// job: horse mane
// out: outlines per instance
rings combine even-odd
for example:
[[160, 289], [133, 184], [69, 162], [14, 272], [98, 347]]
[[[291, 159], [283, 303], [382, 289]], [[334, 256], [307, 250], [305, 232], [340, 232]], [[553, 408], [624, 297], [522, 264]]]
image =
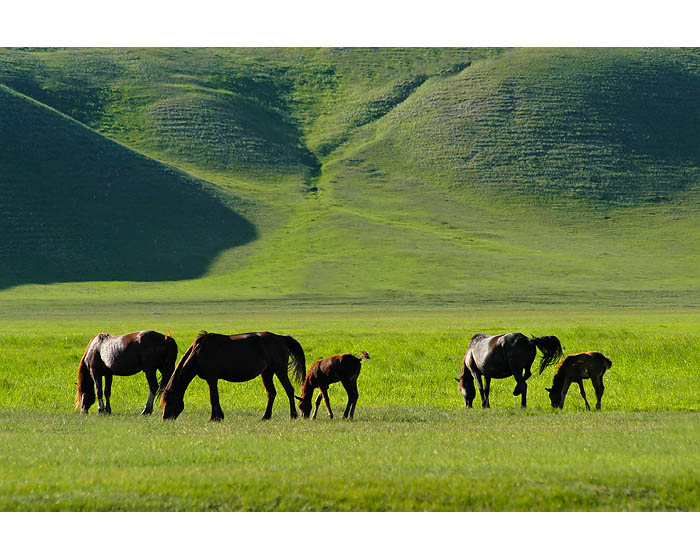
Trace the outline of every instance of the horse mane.
[[577, 355], [573, 354], [569, 354], [558, 364], [557, 369], [552, 381], [552, 390], [562, 385], [566, 374], [566, 369], [570, 367], [572, 363], [576, 361]]
[[198, 341], [199, 340], [205, 336], [209, 334], [206, 330], [200, 330], [198, 334], [196, 336], [194, 342]]
[[85, 359], [87, 355], [87, 348], [80, 361], [78, 371], [76, 399], [75, 408], [79, 408], [81, 405], [83, 390], [82, 388], [84, 379], [84, 374], [88, 373], [86, 364], [85, 363]]

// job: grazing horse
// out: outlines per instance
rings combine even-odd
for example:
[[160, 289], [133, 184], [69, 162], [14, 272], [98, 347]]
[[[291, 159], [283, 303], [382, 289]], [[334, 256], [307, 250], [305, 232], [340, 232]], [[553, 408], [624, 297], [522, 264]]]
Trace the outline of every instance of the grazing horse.
[[[532, 375], [530, 370], [538, 349], [542, 352], [540, 372], [560, 358], [563, 354], [560, 342], [555, 336], [546, 336], [535, 338], [529, 338], [519, 332], [492, 336], [478, 333], [471, 339], [462, 364], [461, 377], [455, 378], [459, 385], [459, 389], [464, 398], [466, 407], [471, 408], [476, 394], [474, 383], [476, 379], [480, 394], [483, 408], [490, 408], [489, 396], [491, 379], [501, 379], [513, 376], [517, 382], [513, 395], [521, 395], [521, 407], [526, 408], [527, 388], [526, 380]], [[482, 375], [485, 379], [485, 385], [482, 381]]]
[[299, 408], [303, 418], [308, 418], [311, 410], [311, 405], [314, 389], [318, 387], [319, 393], [315, 402], [315, 407], [312, 418], [316, 418], [321, 399], [325, 402], [329, 416], [332, 420], [333, 416], [327, 391], [330, 384], [340, 381], [345, 389], [348, 396], [348, 401], [344, 414], [344, 418], [353, 418], [355, 409], [359, 394], [357, 388], [357, 382], [360, 372], [362, 361], [370, 359], [369, 354], [364, 350], [358, 358], [349, 353], [335, 355], [331, 357], [315, 361], [307, 373], [301, 388], [301, 397], [295, 396], [300, 401]]
[[[149, 388], [149, 396], [142, 415], [152, 414], [154, 399], [167, 384], [173, 372], [178, 351], [176, 342], [169, 333], [165, 335], [151, 330], [147, 330], [120, 335], [98, 334], [90, 342], [79, 364], [76, 401], [76, 407], [80, 407], [82, 413], [87, 414], [90, 407], [95, 401], [95, 389], [97, 393], [99, 414], [111, 414], [110, 400], [112, 379], [113, 375], [130, 376], [144, 370]], [[156, 369], [162, 373], [160, 385], [157, 378]], [[103, 401], [102, 377], [105, 381], [104, 393], [105, 401]]]
[[277, 375], [289, 398], [291, 419], [297, 417], [293, 387], [288, 376], [288, 370], [292, 370], [296, 381], [301, 383], [305, 369], [305, 356], [301, 346], [292, 336], [283, 336], [267, 332], [259, 332], [225, 335], [201, 331], [179, 361], [171, 378], [162, 395], [163, 420], [176, 418], [184, 408], [184, 394], [191, 381], [197, 375], [208, 383], [210, 391], [211, 410], [211, 421], [219, 421], [225, 417], [219, 401], [218, 380], [221, 379], [232, 382], [246, 382], [260, 375], [267, 394], [267, 406], [262, 419], [270, 419], [276, 392], [272, 376]]
[[558, 368], [553, 380], [552, 388], [546, 388], [549, 394], [552, 407], [563, 409], [565, 397], [571, 383], [576, 382], [579, 387], [580, 393], [585, 403], [587, 410], [590, 410], [583, 384], [583, 379], [590, 379], [593, 385], [597, 397], [596, 410], [601, 410], [601, 401], [604, 390], [603, 375], [612, 365], [612, 361], [599, 352], [591, 351], [583, 353], [567, 355]]

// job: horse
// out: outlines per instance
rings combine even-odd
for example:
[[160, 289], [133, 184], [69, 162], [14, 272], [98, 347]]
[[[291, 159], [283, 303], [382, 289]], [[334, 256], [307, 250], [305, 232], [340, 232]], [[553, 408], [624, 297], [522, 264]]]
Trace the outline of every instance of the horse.
[[319, 387], [319, 393], [315, 402], [315, 407], [312, 418], [316, 419], [321, 400], [325, 402], [329, 416], [332, 420], [333, 416], [327, 391], [331, 383], [341, 382], [348, 396], [348, 400], [343, 418], [354, 418], [355, 407], [359, 396], [357, 388], [357, 382], [363, 360], [368, 360], [371, 356], [363, 350], [359, 358], [349, 353], [335, 355], [328, 358], [318, 360], [313, 363], [304, 380], [301, 389], [301, 396], [295, 396], [299, 401], [299, 408], [303, 418], [308, 418], [311, 410], [311, 405], [314, 389]]
[[[540, 367], [540, 374], [549, 366], [561, 358], [563, 351], [559, 340], [554, 336], [545, 336], [531, 339], [520, 333], [508, 333], [494, 336], [483, 334], [478, 334], [472, 337], [462, 363], [461, 376], [455, 379], [464, 398], [466, 407], [471, 408], [476, 394], [474, 383], [476, 379], [480, 394], [483, 408], [490, 408], [489, 396], [491, 379], [502, 379], [514, 376], [517, 385], [512, 395], [521, 395], [521, 407], [525, 409], [527, 402], [527, 386], [526, 381], [531, 375], [531, 367], [538, 349], [542, 352]], [[486, 380], [482, 384], [482, 375]]]
[[[148, 415], [152, 413], [154, 400], [168, 382], [173, 372], [178, 350], [176, 342], [169, 333], [165, 335], [151, 330], [146, 330], [120, 335], [112, 335], [101, 333], [92, 338], [79, 364], [76, 400], [76, 408], [80, 407], [81, 413], [87, 414], [90, 407], [95, 401], [95, 389], [97, 393], [99, 414], [111, 414], [110, 400], [112, 379], [114, 375], [121, 376], [130, 376], [144, 370], [149, 388], [149, 394], [147, 402], [141, 414]], [[157, 378], [156, 370], [162, 373], [160, 385]], [[103, 400], [102, 377], [105, 383]]]
[[297, 417], [293, 388], [287, 373], [292, 370], [296, 382], [300, 383], [303, 378], [305, 369], [305, 357], [302, 347], [294, 338], [267, 332], [256, 332], [227, 335], [201, 331], [179, 361], [172, 376], [162, 394], [163, 420], [177, 418], [184, 408], [184, 393], [196, 374], [209, 384], [211, 408], [211, 421], [223, 420], [224, 414], [219, 402], [218, 379], [234, 382], [246, 382], [260, 375], [267, 394], [267, 406], [262, 419], [270, 419], [276, 392], [272, 378], [276, 374], [287, 394], [290, 405], [290, 415], [292, 419]]
[[591, 351], [582, 353], [567, 355], [559, 365], [553, 380], [552, 388], [546, 388], [549, 394], [552, 407], [563, 409], [565, 397], [571, 383], [576, 382], [579, 387], [580, 393], [586, 405], [586, 409], [590, 411], [583, 384], [583, 379], [590, 379], [595, 390], [597, 401], [595, 410], [601, 410], [601, 401], [604, 390], [603, 375], [612, 365], [612, 361], [599, 352]]

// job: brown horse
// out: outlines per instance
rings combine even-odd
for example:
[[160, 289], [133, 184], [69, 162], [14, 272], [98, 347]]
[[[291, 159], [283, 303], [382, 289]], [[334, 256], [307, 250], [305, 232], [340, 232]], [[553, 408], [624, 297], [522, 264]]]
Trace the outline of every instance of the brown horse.
[[[90, 342], [79, 364], [76, 401], [76, 407], [80, 407], [82, 413], [87, 414], [90, 407], [95, 401], [96, 389], [100, 414], [111, 414], [110, 400], [113, 375], [130, 376], [144, 370], [149, 387], [149, 396], [142, 415], [152, 414], [154, 399], [167, 384], [173, 372], [178, 349], [175, 340], [168, 334], [164, 335], [154, 331], [148, 330], [113, 336], [105, 333], [97, 334]], [[160, 371], [162, 375], [159, 385], [156, 370]], [[105, 401], [103, 401], [102, 378], [105, 382], [104, 393]]]
[[289, 398], [291, 419], [297, 417], [293, 388], [288, 376], [289, 368], [293, 371], [296, 382], [301, 382], [305, 369], [305, 356], [301, 346], [292, 336], [283, 336], [267, 332], [258, 332], [228, 335], [209, 333], [201, 331], [179, 361], [171, 378], [162, 395], [163, 420], [176, 418], [184, 408], [184, 394], [191, 381], [197, 375], [208, 383], [210, 391], [211, 410], [211, 421], [219, 421], [225, 417], [219, 401], [218, 388], [218, 380], [222, 379], [232, 382], [243, 382], [251, 380], [260, 375], [267, 394], [267, 406], [262, 419], [270, 419], [276, 392], [272, 376], [277, 375]]
[[319, 387], [319, 393], [315, 402], [315, 407], [312, 418], [316, 418], [321, 399], [325, 401], [329, 416], [332, 420], [333, 416], [327, 391], [330, 384], [340, 381], [348, 394], [348, 401], [344, 414], [344, 418], [353, 418], [356, 404], [359, 396], [357, 388], [357, 382], [360, 372], [362, 361], [370, 359], [369, 354], [364, 350], [358, 358], [349, 353], [335, 355], [331, 357], [315, 361], [310, 368], [301, 388], [301, 397], [295, 396], [300, 401], [299, 408], [303, 418], [308, 418], [311, 410], [311, 405], [314, 389]]
[[[560, 341], [554, 336], [546, 336], [535, 338], [529, 338], [519, 332], [493, 336], [478, 334], [471, 338], [466, 354], [462, 363], [461, 376], [455, 379], [464, 398], [466, 407], [471, 408], [476, 394], [474, 383], [476, 379], [481, 397], [483, 408], [490, 408], [489, 396], [491, 379], [501, 379], [513, 376], [517, 382], [513, 395], [521, 395], [521, 407], [526, 408], [527, 387], [526, 380], [532, 375], [530, 370], [538, 349], [542, 352], [540, 367], [540, 373], [563, 355]], [[482, 375], [485, 379], [485, 385], [482, 381]]]
[[548, 391], [552, 407], [563, 409], [565, 397], [571, 383], [576, 382], [579, 387], [580, 393], [585, 403], [587, 410], [590, 410], [583, 384], [583, 379], [591, 379], [597, 398], [596, 410], [601, 410], [601, 401], [604, 390], [603, 375], [612, 365], [612, 361], [599, 352], [590, 351], [585, 353], [567, 355], [560, 364], [554, 377], [552, 388], [545, 388]]

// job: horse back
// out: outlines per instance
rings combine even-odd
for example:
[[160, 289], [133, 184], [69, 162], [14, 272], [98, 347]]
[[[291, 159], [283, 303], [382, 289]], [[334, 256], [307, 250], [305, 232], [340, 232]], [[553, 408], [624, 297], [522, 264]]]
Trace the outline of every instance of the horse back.
[[598, 376], [603, 374], [613, 363], [601, 353], [596, 351], [589, 351], [587, 352], [567, 355], [561, 363], [557, 372], [562, 371], [568, 378], [575, 379], [586, 379], [592, 376]]
[[315, 361], [310, 368], [309, 375], [315, 382], [322, 382], [326, 384], [330, 384], [345, 379], [359, 376], [361, 365], [361, 360], [349, 353], [336, 355]]
[[527, 361], [531, 363], [534, 358], [534, 350], [527, 337], [520, 333], [507, 333], [496, 335], [476, 334], [470, 341], [465, 358], [465, 362], [469, 368], [475, 367], [483, 374], [494, 378], [507, 377], [511, 375], [511, 362], [515, 356], [519, 361]]
[[213, 333], [208, 333], [196, 340], [194, 351], [197, 363], [197, 372], [200, 377], [206, 378], [219, 378], [234, 382], [247, 381], [259, 375], [271, 364], [261, 335], [266, 333], [244, 333], [232, 335], [224, 335]]

